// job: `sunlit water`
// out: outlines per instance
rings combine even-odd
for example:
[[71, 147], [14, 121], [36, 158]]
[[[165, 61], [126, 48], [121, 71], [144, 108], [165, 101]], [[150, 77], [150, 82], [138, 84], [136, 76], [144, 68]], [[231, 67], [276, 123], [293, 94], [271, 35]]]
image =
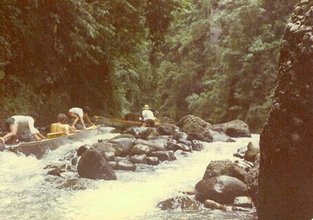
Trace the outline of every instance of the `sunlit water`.
[[159, 202], [178, 195], [185, 191], [191, 191], [203, 175], [206, 167], [211, 160], [228, 159], [236, 160], [232, 155], [239, 147], [246, 146], [249, 141], [258, 142], [259, 136], [254, 134], [252, 138], [239, 138], [233, 143], [226, 143], [216, 142], [205, 145], [205, 150], [178, 157], [177, 161], [165, 162], [156, 167], [146, 166], [139, 166], [136, 172], [124, 171], [117, 171], [117, 181], [108, 181], [80, 179], [81, 183], [86, 189], [82, 190], [74, 190], [59, 187], [61, 182], [67, 179], [47, 175], [47, 170], [43, 168], [49, 164], [58, 162], [70, 149], [77, 148], [84, 144], [92, 144], [99, 139], [110, 138], [117, 134], [108, 133], [85, 141], [63, 146], [47, 154], [42, 160], [38, 160], [34, 157], [27, 157], [9, 152], [0, 153], [0, 219], [79, 219], [105, 219], [109, 220], [130, 219], [178, 219], [248, 219], [255, 219], [255, 213], [241, 212], [225, 212], [203, 208], [199, 211], [183, 211], [179, 210], [167, 211], [162, 211], [155, 207]]

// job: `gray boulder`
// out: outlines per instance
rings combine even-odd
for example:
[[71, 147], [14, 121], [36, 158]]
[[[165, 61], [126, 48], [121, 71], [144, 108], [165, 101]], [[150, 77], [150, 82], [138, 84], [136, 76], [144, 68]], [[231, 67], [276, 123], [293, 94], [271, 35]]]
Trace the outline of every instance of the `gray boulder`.
[[175, 132], [176, 131], [179, 129], [176, 125], [172, 124], [163, 124], [161, 125], [156, 128], [159, 134], [162, 135], [173, 135]]
[[187, 135], [188, 133], [188, 139], [191, 140], [199, 140], [203, 141], [212, 142], [213, 139], [209, 131], [209, 130], [212, 126], [212, 125], [199, 117], [192, 115], [187, 115], [180, 119], [178, 123], [177, 124], [181, 129], [181, 131], [186, 133]]
[[167, 140], [163, 139], [149, 140], [137, 139], [135, 143], [135, 144], [139, 144], [146, 145], [150, 147], [151, 151], [164, 151], [168, 148], [166, 148], [167, 144]]
[[235, 198], [239, 196], [246, 196], [248, 192], [247, 185], [246, 187], [245, 183], [236, 178], [224, 175], [220, 176], [214, 177], [207, 179], [209, 180], [202, 180], [196, 184], [195, 188], [196, 190], [196, 199], [202, 202], [208, 199], [213, 200], [219, 203], [224, 204], [231, 204], [233, 203]]
[[253, 162], [255, 161], [256, 155], [260, 153], [260, 149], [259, 146], [255, 146], [251, 143], [253, 142], [249, 142], [249, 144], [247, 146], [247, 151], [245, 152], [244, 159], [248, 161]]
[[77, 170], [80, 177], [92, 179], [116, 180], [116, 176], [114, 171], [110, 165], [107, 162], [100, 152], [92, 148], [89, 148], [81, 157], [81, 158], [78, 163]]
[[130, 157], [129, 160], [131, 163], [138, 164], [145, 164], [149, 163], [147, 161], [147, 156], [144, 154], [140, 155], [135, 155]]
[[156, 157], [147, 157], [147, 164], [150, 165], [156, 165], [160, 164], [160, 160]]
[[127, 160], [121, 160], [119, 161], [118, 161], [115, 167], [114, 168], [114, 169], [119, 170], [131, 171], [135, 171], [137, 169], [136, 165]]
[[109, 143], [112, 143], [118, 145], [121, 150], [122, 150], [121, 155], [123, 156], [128, 155], [131, 148], [134, 144], [135, 142], [135, 138], [120, 138], [118, 139], [113, 139], [109, 140]]
[[242, 181], [244, 181], [245, 177], [246, 176], [248, 172], [249, 166], [243, 166], [243, 164], [236, 163], [229, 160], [220, 160], [216, 161], [212, 161], [207, 167], [205, 171], [204, 175], [202, 179], [207, 180], [212, 177], [223, 175], [234, 177]]
[[225, 123], [214, 125], [212, 129], [218, 131], [222, 131], [227, 135], [231, 137], [251, 137], [251, 132], [250, 132], [248, 124], [247, 125], [244, 121], [237, 119], [236, 120], [230, 121]]
[[172, 161], [177, 159], [174, 154], [173, 151], [154, 151], [156, 152], [152, 152], [149, 156], [156, 157], [161, 161]]
[[130, 155], [134, 155], [149, 154], [152, 150], [148, 145], [142, 144], [135, 144], [130, 150]]

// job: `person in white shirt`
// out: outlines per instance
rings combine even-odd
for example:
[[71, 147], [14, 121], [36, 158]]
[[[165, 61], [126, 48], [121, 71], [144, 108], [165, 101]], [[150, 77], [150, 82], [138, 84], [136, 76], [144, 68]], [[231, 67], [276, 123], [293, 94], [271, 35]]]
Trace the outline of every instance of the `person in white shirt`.
[[39, 132], [39, 130], [34, 127], [34, 119], [30, 116], [19, 115], [15, 115], [8, 118], [5, 123], [8, 131], [9, 131], [6, 135], [0, 138], [0, 141], [4, 143], [8, 140], [12, 138], [16, 139], [17, 138], [23, 138], [19, 137], [22, 133], [25, 134], [25, 133], [30, 135], [28, 135], [31, 139], [33, 138], [37, 140], [44, 139], [46, 138]]
[[143, 121], [144, 122], [143, 125], [146, 125], [150, 127], [154, 126], [155, 120], [156, 119], [152, 111], [150, 110], [149, 105], [144, 105], [142, 113]]
[[74, 128], [78, 121], [80, 121], [83, 127], [83, 129], [86, 129], [86, 125], [85, 124], [84, 119], [90, 124], [92, 125], [90, 126], [95, 126], [90, 120], [87, 113], [84, 112], [82, 108], [76, 107], [72, 107], [67, 113], [67, 114], [70, 118], [74, 118], [74, 120], [72, 124], [72, 128], [73, 126]]

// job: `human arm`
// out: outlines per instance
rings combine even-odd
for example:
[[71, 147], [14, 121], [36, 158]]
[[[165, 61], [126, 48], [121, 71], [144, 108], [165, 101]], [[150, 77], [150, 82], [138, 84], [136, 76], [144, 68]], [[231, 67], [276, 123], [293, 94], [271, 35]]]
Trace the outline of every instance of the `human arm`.
[[42, 139], [46, 139], [46, 137], [39, 132], [35, 134], [40, 137]]
[[87, 122], [88, 123], [92, 126], [96, 126], [95, 125], [90, 119], [88, 115], [89, 114], [84, 114], [84, 117]]
[[76, 133], [80, 131], [74, 127], [69, 127], [69, 134], [74, 133]]
[[17, 135], [17, 125], [13, 124], [12, 123], [9, 127], [10, 132], [3, 136], [2, 138], [5, 142], [6, 141], [12, 137]]

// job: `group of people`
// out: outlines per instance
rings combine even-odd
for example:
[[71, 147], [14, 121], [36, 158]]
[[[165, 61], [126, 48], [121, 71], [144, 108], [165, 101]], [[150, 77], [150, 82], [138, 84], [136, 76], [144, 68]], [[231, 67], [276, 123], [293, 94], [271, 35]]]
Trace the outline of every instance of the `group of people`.
[[[39, 130], [35, 128], [34, 123], [34, 119], [30, 116], [19, 115], [15, 115], [10, 117], [5, 121], [7, 132], [4, 136], [0, 137], [0, 143], [5, 144], [9, 139], [11, 143], [17, 143], [21, 137], [22, 141], [38, 140], [47, 138], [41, 134]], [[70, 109], [66, 114], [62, 113], [59, 114], [57, 122], [50, 125], [50, 133], [62, 133], [65, 135], [67, 135], [81, 131], [76, 126], [79, 121], [83, 130], [87, 129], [85, 121], [91, 125], [91, 126], [95, 126], [91, 121], [88, 115], [88, 111], [84, 111], [82, 108], [74, 107]], [[156, 118], [150, 109], [148, 104], [143, 106], [140, 120], [143, 122], [143, 126], [154, 126]], [[68, 124], [68, 119], [72, 119], [72, 123]]]
[[[0, 143], [2, 142], [4, 145], [9, 139], [13, 143], [17, 143], [22, 135], [24, 139], [35, 140], [39, 140], [47, 138], [40, 133], [38, 129], [35, 128], [34, 123], [34, 119], [30, 116], [19, 115], [15, 115], [8, 118], [5, 122], [7, 132], [4, 136], [0, 137]], [[58, 122], [51, 124], [51, 132], [58, 132], [62, 131], [66, 135], [73, 133], [79, 132], [79, 129], [76, 128], [76, 125], [79, 121], [81, 124], [83, 129], [87, 129], [85, 121], [91, 125], [91, 126], [95, 126], [94, 125], [89, 118], [87, 113], [81, 108], [77, 107], [72, 107], [74, 108], [69, 109], [66, 114], [62, 113], [58, 114]], [[68, 119], [72, 119], [74, 121], [70, 124], [67, 124]]]

